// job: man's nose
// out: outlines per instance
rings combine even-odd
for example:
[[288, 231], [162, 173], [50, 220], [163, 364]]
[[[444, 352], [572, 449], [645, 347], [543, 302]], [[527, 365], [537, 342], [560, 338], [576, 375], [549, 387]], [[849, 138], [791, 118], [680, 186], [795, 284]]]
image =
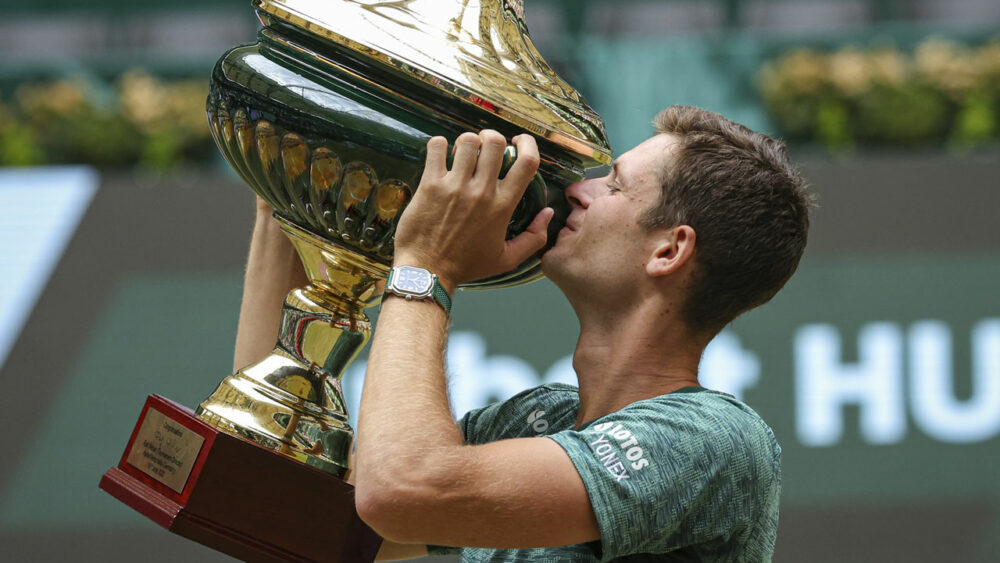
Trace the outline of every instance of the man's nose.
[[584, 180], [570, 185], [566, 188], [565, 193], [567, 201], [574, 207], [580, 207], [586, 209], [589, 205], [591, 198], [590, 192], [588, 184], [594, 180]]

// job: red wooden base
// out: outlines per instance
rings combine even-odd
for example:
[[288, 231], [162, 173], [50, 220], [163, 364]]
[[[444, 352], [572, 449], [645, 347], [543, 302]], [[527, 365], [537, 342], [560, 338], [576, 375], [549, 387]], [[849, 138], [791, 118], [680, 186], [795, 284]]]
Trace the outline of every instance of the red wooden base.
[[339, 561], [348, 563], [373, 561], [382, 540], [358, 518], [354, 506], [353, 487], [337, 478], [240, 439], [221, 432], [198, 419], [191, 410], [156, 395], [149, 396], [119, 464], [104, 474], [99, 487], [168, 530], [246, 561]]

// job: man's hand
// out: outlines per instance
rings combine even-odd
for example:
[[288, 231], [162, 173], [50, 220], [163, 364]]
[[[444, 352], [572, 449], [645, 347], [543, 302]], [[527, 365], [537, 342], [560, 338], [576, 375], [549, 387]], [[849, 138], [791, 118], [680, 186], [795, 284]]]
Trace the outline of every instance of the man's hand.
[[442, 137], [434, 137], [428, 142], [426, 165], [416, 194], [404, 212], [397, 227], [395, 243], [395, 264], [423, 267], [438, 275], [439, 280], [451, 292], [457, 284], [502, 273], [515, 267], [543, 247], [546, 241], [547, 226], [553, 215], [552, 208], [543, 208], [524, 232], [509, 241], [505, 240], [507, 226], [516, 207], [538, 168], [539, 154], [534, 138], [528, 135], [520, 135], [512, 139], [518, 151], [517, 159], [503, 180], [499, 179], [507, 140], [497, 131], [485, 130], [477, 134], [465, 133], [456, 140], [452, 170], [447, 169], [447, 141]]

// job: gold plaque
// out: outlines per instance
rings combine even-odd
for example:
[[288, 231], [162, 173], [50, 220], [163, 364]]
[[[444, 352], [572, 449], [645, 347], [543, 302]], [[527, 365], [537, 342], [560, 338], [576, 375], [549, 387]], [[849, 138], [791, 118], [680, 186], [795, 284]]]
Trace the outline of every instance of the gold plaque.
[[169, 487], [178, 493], [182, 492], [204, 442], [204, 438], [166, 416], [156, 409], [149, 408], [127, 458], [128, 463], [154, 479]]

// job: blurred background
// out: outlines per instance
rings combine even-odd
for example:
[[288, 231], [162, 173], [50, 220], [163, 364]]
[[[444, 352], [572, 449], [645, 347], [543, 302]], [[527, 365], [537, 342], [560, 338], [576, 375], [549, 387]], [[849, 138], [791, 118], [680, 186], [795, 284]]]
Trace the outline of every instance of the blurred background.
[[[702, 361], [702, 383], [741, 396], [772, 425], [784, 449], [784, 490], [776, 562], [1000, 562], [1000, 226], [1000, 4], [994, 0], [526, 0], [526, 18], [534, 41], [552, 67], [581, 91], [604, 119], [617, 154], [651, 135], [651, 117], [667, 104], [696, 104], [785, 139], [819, 197], [809, 248], [798, 273], [771, 304], [738, 320], [713, 342]], [[193, 407], [230, 371], [243, 268], [253, 213], [251, 193], [231, 173], [210, 140], [203, 109], [210, 70], [225, 49], [254, 40], [258, 24], [247, 0], [177, 0], [167, 4], [132, 1], [0, 0], [0, 301], [0, 452], [0, 557], [9, 561], [225, 561], [226, 557], [164, 531], [96, 488], [102, 473], [117, 463], [147, 393], [157, 393]], [[544, 381], [572, 381], [570, 357], [577, 333], [573, 314], [549, 281], [520, 288], [458, 294], [449, 355], [455, 415]], [[355, 406], [365, 363], [361, 357], [344, 379]]]

